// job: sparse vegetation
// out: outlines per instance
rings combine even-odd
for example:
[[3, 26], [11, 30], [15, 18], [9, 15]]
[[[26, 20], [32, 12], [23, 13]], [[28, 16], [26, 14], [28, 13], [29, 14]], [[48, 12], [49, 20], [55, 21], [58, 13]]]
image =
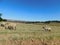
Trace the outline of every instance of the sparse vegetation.
[[[9, 30], [9, 29], [0, 29], [0, 39], [1, 39], [0, 42], [1, 45], [6, 45], [9, 44], [9, 45], [59, 45], [60, 44], [59, 41], [60, 41], [60, 23], [49, 23], [49, 24], [42, 23], [42, 24], [40, 23], [40, 24], [32, 24], [32, 23], [29, 23], [27, 24], [27, 23], [16, 23], [17, 25], [16, 27], [17, 29], [16, 30]], [[51, 32], [46, 31], [48, 32], [44, 31], [44, 30], [42, 30], [42, 28], [44, 25], [47, 25], [53, 29], [51, 29]], [[1, 38], [2, 38], [2, 39]], [[3, 44], [4, 43], [4, 44]]]

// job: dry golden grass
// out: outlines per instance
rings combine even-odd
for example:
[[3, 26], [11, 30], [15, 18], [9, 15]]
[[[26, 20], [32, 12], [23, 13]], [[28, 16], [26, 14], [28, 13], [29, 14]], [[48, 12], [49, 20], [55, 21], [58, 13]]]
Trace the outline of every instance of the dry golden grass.
[[42, 27], [47, 24], [43, 24], [29, 24], [21, 23], [17, 23], [17, 30], [16, 30], [2, 29], [0, 26], [0, 45], [60, 45], [60, 23], [52, 23], [48, 24], [47, 25], [53, 29], [52, 30], [51, 32], [45, 31], [42, 29]]

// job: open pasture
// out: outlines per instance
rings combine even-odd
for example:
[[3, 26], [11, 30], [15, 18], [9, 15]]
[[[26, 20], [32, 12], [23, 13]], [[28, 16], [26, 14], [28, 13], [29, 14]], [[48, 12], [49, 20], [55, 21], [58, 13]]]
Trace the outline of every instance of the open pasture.
[[[34, 24], [30, 23], [32, 24], [27, 23], [29, 24], [25, 23], [16, 23], [17, 25], [16, 26], [16, 30], [2, 29], [0, 26], [0, 45], [33, 45], [31, 44], [36, 45], [46, 45], [44, 44], [48, 45], [54, 45], [56, 41], [56, 45], [59, 45], [60, 43], [59, 44], [60, 40], [60, 23], [54, 23], [46, 24], [40, 23]], [[51, 31], [52, 32], [46, 31], [44, 31], [42, 27], [44, 26], [47, 25], [52, 28]], [[27, 42], [28, 42], [28, 43], [27, 44]], [[48, 43], [49, 43], [50, 44], [48, 44]]]

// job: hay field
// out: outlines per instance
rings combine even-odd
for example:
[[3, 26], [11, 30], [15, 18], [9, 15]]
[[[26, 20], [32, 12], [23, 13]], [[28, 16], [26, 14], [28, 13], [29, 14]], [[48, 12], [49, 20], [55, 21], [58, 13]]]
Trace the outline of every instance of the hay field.
[[[60, 45], [60, 23], [55, 23], [45, 24], [41, 23], [37, 24], [31, 24], [21, 23], [17, 23], [17, 29], [16, 30], [2, 29], [0, 26], [0, 45]], [[51, 32], [45, 31], [41, 28], [45, 25], [47, 25], [51, 27], [52, 29], [52, 31]]]

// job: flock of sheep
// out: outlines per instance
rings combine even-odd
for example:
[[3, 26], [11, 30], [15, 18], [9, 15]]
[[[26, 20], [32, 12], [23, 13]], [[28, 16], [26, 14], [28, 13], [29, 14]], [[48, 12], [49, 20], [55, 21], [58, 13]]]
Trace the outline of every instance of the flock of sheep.
[[2, 22], [1, 21], [0, 26], [6, 29], [15, 30], [16, 30], [16, 23], [6, 22]]
[[[4, 29], [15, 30], [16, 30], [16, 23], [6, 22], [1, 22], [0, 25], [0, 27], [3, 27]], [[45, 31], [49, 31], [50, 32], [51, 31], [51, 27], [50, 27], [46, 25], [41, 28]]]

